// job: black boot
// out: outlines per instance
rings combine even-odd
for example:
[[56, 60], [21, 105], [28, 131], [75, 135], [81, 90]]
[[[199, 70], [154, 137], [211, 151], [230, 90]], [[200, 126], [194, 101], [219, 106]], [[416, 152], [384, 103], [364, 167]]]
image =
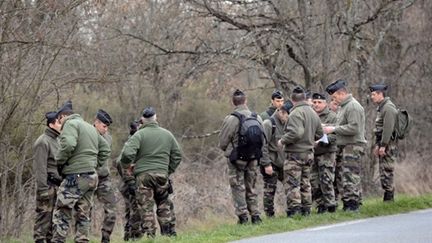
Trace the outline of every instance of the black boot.
[[248, 219], [247, 215], [241, 215], [237, 217], [239, 218], [239, 219], [237, 223], [240, 224], [244, 224], [248, 223]]
[[342, 210], [346, 211], [357, 212], [359, 211], [359, 203], [353, 200], [349, 200], [348, 202], [344, 202], [344, 209]]
[[334, 206], [329, 206], [328, 208], [327, 206], [327, 211], [330, 213], [335, 213], [336, 212], [336, 208], [338, 207]]
[[326, 212], [327, 211], [327, 207], [323, 206], [324, 205], [319, 205], [317, 208], [317, 214], [322, 214]]
[[267, 217], [272, 218], [270, 217], [274, 217], [274, 211], [266, 211], [265, 213]]
[[170, 237], [175, 236], [177, 235], [173, 225], [165, 225], [161, 226], [161, 235], [168, 236]]
[[251, 220], [252, 224], [258, 224], [262, 223], [262, 221], [259, 215], [255, 215], [251, 217]]
[[45, 240], [41, 239], [37, 239], [39, 240], [35, 240], [35, 243], [45, 243]]
[[311, 212], [310, 208], [302, 208], [301, 212], [302, 216], [309, 216]]
[[101, 243], [109, 243], [110, 242], [110, 238], [105, 236], [103, 236], [101, 240]]
[[297, 207], [290, 209], [286, 211], [287, 215], [287, 217], [293, 217], [297, 214], [300, 214], [301, 213], [301, 209]]
[[385, 191], [383, 199], [384, 202], [393, 202], [394, 200], [394, 193], [390, 191]]

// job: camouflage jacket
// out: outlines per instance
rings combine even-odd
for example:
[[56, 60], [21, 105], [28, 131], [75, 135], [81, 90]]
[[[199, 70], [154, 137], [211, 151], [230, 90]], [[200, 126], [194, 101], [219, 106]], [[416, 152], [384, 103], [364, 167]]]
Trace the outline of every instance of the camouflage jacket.
[[350, 94], [340, 105], [340, 109], [337, 114], [337, 124], [335, 127], [334, 133], [336, 134], [336, 141], [337, 145], [349, 145], [347, 144], [356, 145], [360, 145], [368, 143], [365, 138], [365, 116], [364, 109], [356, 99]]
[[[274, 113], [271, 117], [275, 122], [275, 128], [273, 129], [272, 120], [268, 119], [263, 122], [263, 126], [266, 138], [264, 141], [262, 152], [263, 152], [263, 156], [260, 161], [260, 165], [265, 167], [270, 164], [272, 164], [282, 169], [285, 157], [285, 153], [282, 150], [278, 149], [277, 143], [279, 139], [281, 139], [284, 134], [284, 128], [285, 124], [280, 121]], [[273, 131], [274, 130], [274, 134]]]
[[[334, 134], [328, 134], [328, 139], [329, 143], [327, 144], [322, 143], [322, 142], [318, 143], [316, 147], [315, 148], [315, 155], [320, 155], [326, 153], [335, 152], [337, 151], [336, 142], [336, 135]], [[322, 112], [318, 114], [322, 124], [329, 125], [335, 125], [337, 121], [337, 115], [327, 107], [322, 111]]]
[[382, 146], [388, 145], [392, 137], [393, 131], [395, 130], [395, 126], [398, 112], [395, 105], [392, 102], [388, 96], [377, 106], [377, 115], [375, 123], [375, 127], [374, 132], [376, 136], [376, 144]]

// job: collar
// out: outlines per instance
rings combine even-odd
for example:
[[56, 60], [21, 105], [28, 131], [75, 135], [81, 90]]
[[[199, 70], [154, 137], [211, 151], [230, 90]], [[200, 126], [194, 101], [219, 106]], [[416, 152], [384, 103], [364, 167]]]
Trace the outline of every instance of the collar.
[[234, 111], [237, 111], [248, 110], [248, 109], [247, 105], [243, 104], [241, 105], [239, 105], [235, 107]]
[[146, 127], [157, 127], [158, 125], [159, 124], [155, 121], [146, 121], [148, 122], [144, 122], [140, 128], [139, 130], [141, 130], [145, 128]]
[[386, 103], [390, 100], [390, 97], [386, 97], [378, 104], [377, 111], [381, 111], [381, 110]]
[[353, 100], [352, 94], [349, 94], [346, 99], [342, 101], [340, 105], [342, 107], [349, 103], [349, 102]]
[[330, 112], [330, 110], [327, 105], [322, 112], [318, 113], [319, 116], [323, 116], [329, 114]]
[[296, 103], [291, 110], [290, 114], [291, 113], [298, 107], [305, 106], [311, 106], [305, 101], [301, 101], [297, 103]]
[[45, 131], [45, 134], [50, 137], [55, 139], [56, 138], [58, 137], [60, 133], [54, 129], [53, 129], [49, 127], [47, 127]]

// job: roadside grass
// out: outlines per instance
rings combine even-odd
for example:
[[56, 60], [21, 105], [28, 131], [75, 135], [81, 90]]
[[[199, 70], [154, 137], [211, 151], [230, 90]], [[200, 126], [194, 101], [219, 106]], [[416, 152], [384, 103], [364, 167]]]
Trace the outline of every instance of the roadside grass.
[[[258, 236], [284, 232], [353, 220], [408, 212], [423, 209], [432, 208], [432, 193], [419, 196], [397, 195], [394, 203], [383, 203], [381, 198], [368, 198], [364, 200], [363, 205], [359, 213], [350, 213], [342, 211], [341, 205], [336, 213], [331, 214], [327, 213], [318, 215], [315, 210], [307, 217], [297, 216], [293, 218], [287, 218], [285, 214], [281, 212], [274, 218], [270, 219], [263, 217], [263, 223], [259, 225], [245, 224], [247, 225], [237, 225], [234, 218], [229, 220], [213, 215], [208, 215], [208, 220], [201, 222], [197, 222], [187, 229], [179, 232], [177, 237], [173, 238], [163, 237], [159, 235], [154, 239], [149, 239], [143, 238], [139, 241], [132, 241], [139, 243], [148, 243], [152, 242], [157, 243], [174, 242], [195, 243], [212, 242], [210, 243], [226, 242]], [[32, 242], [30, 231], [29, 234], [24, 234], [18, 239], [0, 239], [0, 242]], [[123, 242], [121, 232], [115, 231], [111, 242]], [[90, 242], [100, 242], [99, 238], [93, 237]], [[72, 242], [70, 234], [68, 242]]]

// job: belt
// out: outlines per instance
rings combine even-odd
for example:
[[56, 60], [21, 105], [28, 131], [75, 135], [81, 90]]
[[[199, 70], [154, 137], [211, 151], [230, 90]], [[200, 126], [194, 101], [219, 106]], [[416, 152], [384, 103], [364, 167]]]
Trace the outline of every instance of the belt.
[[88, 175], [92, 175], [96, 173], [94, 172], [85, 172], [81, 173], [74, 173], [66, 175], [67, 176], [76, 176], [78, 177]]

